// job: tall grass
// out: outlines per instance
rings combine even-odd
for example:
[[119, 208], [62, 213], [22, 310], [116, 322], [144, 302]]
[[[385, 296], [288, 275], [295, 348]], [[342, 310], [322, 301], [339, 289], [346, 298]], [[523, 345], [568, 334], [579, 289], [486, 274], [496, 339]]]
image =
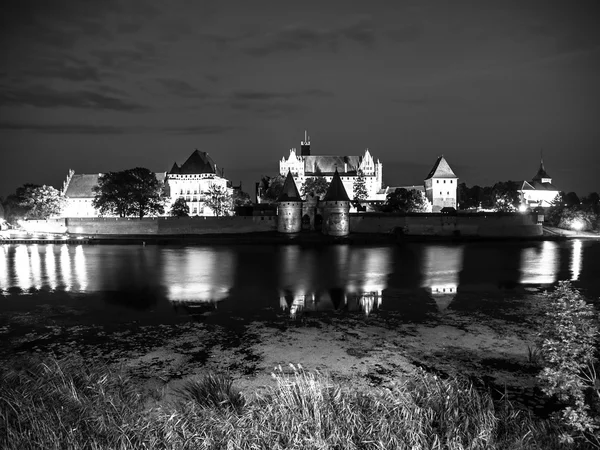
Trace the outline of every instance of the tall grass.
[[304, 371], [298, 364], [285, 373], [280, 367], [273, 373], [274, 385], [247, 396], [241, 395], [227, 376], [213, 374], [189, 382], [177, 390], [177, 401], [167, 402], [164, 397], [158, 401], [129, 379], [104, 367], [86, 367], [82, 361], [68, 360], [17, 364], [3, 370], [0, 381], [0, 448], [13, 449], [123, 449], [127, 448], [182, 449], [446, 449], [558, 449], [557, 437], [560, 431], [549, 422], [540, 422], [506, 402], [499, 407], [494, 405], [488, 394], [479, 392], [467, 381], [440, 378], [421, 371], [389, 388], [370, 388], [361, 390], [334, 382], [327, 375]]

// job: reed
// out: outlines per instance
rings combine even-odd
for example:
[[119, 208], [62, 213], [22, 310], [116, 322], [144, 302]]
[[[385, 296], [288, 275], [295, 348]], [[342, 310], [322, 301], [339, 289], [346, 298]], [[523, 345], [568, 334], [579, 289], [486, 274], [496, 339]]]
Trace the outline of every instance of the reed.
[[185, 383], [177, 391], [176, 402], [143, 390], [123, 374], [101, 366], [88, 366], [81, 360], [15, 362], [2, 370], [0, 381], [0, 449], [126, 449], [133, 448], [178, 449], [447, 449], [559, 449], [560, 429], [551, 422], [538, 420], [530, 414], [516, 409], [507, 401], [495, 406], [488, 393], [478, 391], [467, 381], [454, 378], [443, 379], [421, 370], [387, 388], [370, 388], [359, 390], [350, 385], [335, 382], [326, 374], [306, 371], [298, 364], [285, 369], [279, 367], [273, 372], [274, 384], [250, 395], [239, 393], [229, 376], [212, 374]]

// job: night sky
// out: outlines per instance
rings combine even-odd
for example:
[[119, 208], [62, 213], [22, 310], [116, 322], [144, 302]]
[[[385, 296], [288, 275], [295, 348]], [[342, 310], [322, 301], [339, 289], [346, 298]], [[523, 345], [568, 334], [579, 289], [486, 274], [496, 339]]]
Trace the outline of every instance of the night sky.
[[306, 127], [311, 137], [313, 154], [362, 155], [366, 146], [383, 164], [384, 183], [391, 185], [421, 184], [439, 154], [445, 156], [462, 183], [485, 186], [499, 181], [531, 179], [537, 171], [542, 148], [546, 168], [558, 189], [583, 195], [600, 189], [600, 10], [593, 1], [381, 1], [355, 2], [183, 0], [158, 1], [116, 0], [10, 0], [1, 6], [0, 127], [0, 195], [6, 196], [26, 182], [60, 187], [70, 167], [78, 173], [111, 172], [139, 166], [155, 171], [168, 171], [175, 161], [181, 164], [196, 149], [208, 152], [231, 180], [253, 195], [255, 180], [278, 172], [280, 159], [300, 144]]

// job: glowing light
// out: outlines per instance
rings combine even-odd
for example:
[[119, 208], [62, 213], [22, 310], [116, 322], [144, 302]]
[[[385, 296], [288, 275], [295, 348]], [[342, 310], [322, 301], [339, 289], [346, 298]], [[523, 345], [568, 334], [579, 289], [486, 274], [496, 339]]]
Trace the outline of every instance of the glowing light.
[[553, 241], [544, 241], [541, 246], [541, 250], [537, 247], [524, 248], [521, 254], [521, 273], [520, 284], [551, 284], [555, 282], [559, 264], [558, 257], [558, 244]]
[[46, 276], [48, 281], [48, 285], [51, 290], [55, 290], [57, 285], [56, 276], [56, 267], [54, 249], [53, 245], [50, 244], [46, 246], [45, 259], [45, 266]]
[[71, 261], [68, 244], [63, 244], [60, 251], [60, 266], [59, 270], [64, 284], [64, 288], [66, 291], [70, 291], [72, 287]]
[[526, 204], [521, 204], [519, 207], [519, 211], [523, 213], [527, 211], [528, 208]]
[[29, 258], [31, 274], [31, 286], [39, 290], [41, 287], [41, 262], [39, 252], [38, 245], [32, 245], [28, 247], [29, 253]]
[[577, 239], [572, 241], [571, 269], [572, 276], [570, 280], [574, 281], [578, 280], [581, 272], [581, 267], [583, 258], [582, 245], [581, 240]]
[[9, 259], [8, 252], [8, 247], [0, 246], [0, 294], [8, 290], [8, 257]]
[[15, 247], [14, 263], [15, 279], [17, 286], [23, 290], [27, 290], [29, 288], [31, 280], [29, 257], [27, 249], [27, 245], [22, 244]]
[[83, 247], [82, 245], [78, 245], [75, 249], [74, 263], [75, 269], [75, 275], [77, 283], [79, 287], [79, 291], [84, 292], [87, 287], [87, 277], [85, 257]]
[[579, 231], [583, 229], [585, 225], [585, 224], [582, 220], [578, 219], [574, 219], [571, 223], [571, 225], [570, 225], [573, 230]]

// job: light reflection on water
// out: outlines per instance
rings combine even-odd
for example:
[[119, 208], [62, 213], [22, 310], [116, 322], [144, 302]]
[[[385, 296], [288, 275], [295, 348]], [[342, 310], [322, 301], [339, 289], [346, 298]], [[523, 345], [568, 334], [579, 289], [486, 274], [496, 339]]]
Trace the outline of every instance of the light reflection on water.
[[[294, 318], [299, 312], [322, 311], [361, 311], [366, 315], [400, 301], [404, 292], [424, 292], [434, 301], [440, 311], [444, 311], [462, 289], [472, 288], [480, 279], [511, 285], [549, 286], [560, 279], [579, 280], [595, 263], [584, 255], [593, 245], [597, 260], [599, 244], [575, 240], [566, 242], [545, 241], [533, 243], [514, 244], [508, 249], [502, 243], [485, 246], [474, 244], [409, 244], [405, 246], [367, 247], [340, 245], [317, 248], [303, 248], [299, 246], [247, 247], [206, 247], [194, 246], [178, 248], [154, 246], [23, 245], [0, 245], [0, 293], [4, 295], [34, 294], [38, 291], [63, 291], [74, 293], [125, 292], [131, 295], [142, 288], [175, 305], [214, 305], [225, 300], [237, 308], [250, 308], [257, 296], [264, 296], [261, 305], [271, 304]], [[273, 294], [279, 298], [273, 305]], [[251, 289], [252, 298], [246, 298]], [[497, 264], [488, 263], [497, 259]]]

